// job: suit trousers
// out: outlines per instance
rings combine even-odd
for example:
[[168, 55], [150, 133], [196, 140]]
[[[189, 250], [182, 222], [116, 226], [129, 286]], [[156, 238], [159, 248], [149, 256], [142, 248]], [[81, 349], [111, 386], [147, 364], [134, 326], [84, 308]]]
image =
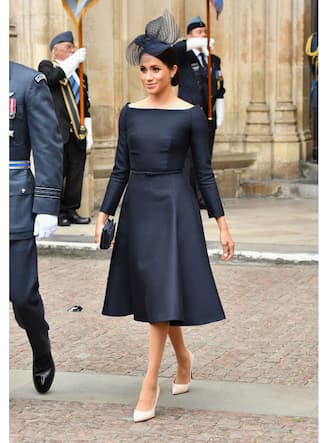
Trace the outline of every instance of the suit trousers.
[[60, 213], [65, 213], [72, 208], [74, 210], [79, 208], [81, 203], [82, 188], [86, 158], [86, 140], [78, 141], [73, 133], [70, 133], [69, 141], [64, 145], [63, 160], [63, 185], [60, 209]]
[[34, 359], [37, 359], [45, 355], [50, 353], [50, 343], [48, 334], [49, 326], [44, 317], [44, 307], [42, 299], [39, 292], [39, 287], [37, 265], [37, 253], [35, 237], [27, 239], [19, 240], [10, 240], [10, 298], [17, 323], [25, 330], [32, 349]]

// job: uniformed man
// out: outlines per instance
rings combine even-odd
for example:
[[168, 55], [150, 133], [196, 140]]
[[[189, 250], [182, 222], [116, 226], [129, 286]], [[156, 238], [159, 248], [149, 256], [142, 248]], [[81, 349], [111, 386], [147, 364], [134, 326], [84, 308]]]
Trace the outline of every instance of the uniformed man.
[[72, 31], [65, 31], [55, 36], [51, 41], [50, 46], [53, 61], [45, 60], [40, 62], [38, 70], [45, 74], [54, 102], [64, 145], [63, 187], [60, 212], [58, 222], [59, 226], [68, 226], [72, 223], [77, 224], [90, 224], [90, 217], [81, 217], [76, 210], [80, 207], [83, 181], [86, 158], [86, 153], [90, 150], [93, 143], [92, 134], [92, 124], [89, 109], [88, 85], [87, 76], [84, 74], [84, 120], [87, 133], [81, 131], [79, 112], [80, 108], [79, 77], [78, 65], [86, 59], [86, 48], [75, 49]]
[[[208, 61], [207, 38], [207, 28], [200, 16], [195, 16], [187, 25], [187, 38], [178, 42], [173, 46], [178, 56], [179, 66], [179, 85], [178, 96], [183, 99], [195, 105], [199, 105], [203, 110], [207, 118], [208, 114]], [[212, 109], [213, 120], [209, 122], [209, 142], [210, 156], [212, 159], [213, 148], [216, 128], [223, 124], [223, 97], [225, 92], [220, 58], [212, 53], [211, 56], [212, 94]], [[196, 181], [190, 153], [186, 162], [186, 173], [197, 196], [201, 208], [206, 208]], [[215, 41], [211, 39], [210, 44], [212, 49]]]
[[308, 38], [306, 44], [305, 50], [307, 57], [308, 55], [308, 60], [310, 68], [312, 75], [312, 81], [310, 94], [311, 102], [311, 106], [313, 110], [317, 109], [318, 105], [318, 32], [313, 32]]
[[[44, 315], [44, 307], [39, 291], [36, 242], [35, 237], [39, 239], [49, 236], [56, 229], [62, 183], [62, 157], [63, 145], [50, 92], [43, 74], [20, 64], [9, 62], [9, 152], [10, 214], [10, 298], [17, 323], [26, 331], [32, 350], [33, 358], [33, 381], [38, 392], [43, 393], [48, 391], [54, 379], [55, 369], [48, 333], [49, 327]], [[34, 176], [30, 168], [31, 153], [34, 165]]]
[[314, 145], [313, 148], [313, 159], [318, 162], [318, 32], [313, 32], [308, 38], [306, 44], [305, 51], [308, 58], [309, 65], [311, 70], [312, 78], [310, 93], [310, 100], [312, 115], [312, 132]]

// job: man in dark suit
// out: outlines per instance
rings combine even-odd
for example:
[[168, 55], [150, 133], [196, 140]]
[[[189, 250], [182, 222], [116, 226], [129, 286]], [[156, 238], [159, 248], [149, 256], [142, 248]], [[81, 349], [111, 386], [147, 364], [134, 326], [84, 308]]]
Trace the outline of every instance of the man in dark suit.
[[[49, 327], [44, 315], [44, 306], [39, 291], [37, 264], [37, 254], [35, 236], [39, 239], [49, 236], [56, 229], [62, 185], [62, 162], [63, 144], [50, 92], [44, 75], [32, 69], [17, 63], [9, 62], [9, 158], [10, 214], [10, 296], [16, 321], [26, 332], [32, 349], [33, 359], [33, 381], [38, 392], [44, 393], [49, 390], [54, 378], [55, 370], [48, 333]], [[30, 158], [32, 152], [34, 163], [34, 176], [30, 168]]]
[[88, 84], [86, 75], [84, 75], [84, 112], [87, 134], [81, 132], [79, 114], [80, 105], [79, 96], [79, 74], [78, 65], [86, 59], [86, 48], [75, 50], [73, 34], [70, 30], [54, 36], [50, 44], [53, 61], [45, 60], [40, 62], [38, 70], [45, 74], [53, 99], [64, 144], [63, 187], [60, 212], [58, 222], [59, 226], [68, 226], [72, 223], [79, 224], [90, 224], [90, 218], [79, 216], [76, 210], [80, 207], [85, 164], [86, 160], [86, 153], [90, 150], [93, 143], [92, 136], [92, 127], [89, 109]]
[[[199, 105], [208, 117], [208, 61], [207, 38], [207, 30], [206, 25], [198, 15], [190, 21], [187, 26], [187, 39], [178, 42], [173, 46], [178, 56], [180, 81], [179, 79], [179, 85], [178, 96], [183, 99], [191, 103]], [[222, 75], [220, 58], [211, 53], [212, 91], [213, 120], [209, 122], [209, 144], [210, 156], [212, 159], [213, 148], [216, 128], [222, 124], [223, 120], [223, 97], [225, 92]], [[193, 166], [191, 158], [189, 153], [186, 163], [185, 171], [196, 194], [201, 208], [205, 208], [205, 205], [195, 179]], [[215, 40], [211, 39], [210, 44], [212, 49]]]

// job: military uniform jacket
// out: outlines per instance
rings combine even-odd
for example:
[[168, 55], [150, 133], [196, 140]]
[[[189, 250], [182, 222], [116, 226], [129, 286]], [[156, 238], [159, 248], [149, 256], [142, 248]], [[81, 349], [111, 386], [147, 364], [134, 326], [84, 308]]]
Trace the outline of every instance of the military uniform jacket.
[[[203, 109], [206, 114], [208, 113], [208, 90], [207, 71], [202, 69], [198, 59], [194, 52], [192, 50], [188, 51], [186, 49], [186, 40], [183, 40], [176, 43], [173, 47], [178, 57], [179, 71], [179, 85], [178, 96], [183, 99], [193, 104], [198, 105]], [[213, 119], [215, 124], [215, 103], [217, 98], [223, 98], [225, 90], [223, 86], [223, 80], [221, 72], [221, 63], [220, 58], [211, 53], [212, 91]], [[196, 72], [198, 69], [201, 82], [197, 81]], [[195, 69], [191, 68], [193, 64]]]
[[[64, 144], [68, 143], [71, 129], [71, 121], [63, 98], [60, 81], [62, 81], [66, 78], [66, 74], [61, 67], [54, 65], [50, 60], [42, 60], [39, 65], [38, 70], [45, 75], [54, 101], [56, 112]], [[86, 74], [84, 74], [84, 117], [90, 117], [90, 113], [89, 111], [90, 105], [88, 93], [88, 80]], [[78, 144], [84, 144], [84, 149], [86, 146], [86, 139], [82, 141], [78, 140]], [[76, 70], [77, 73], [79, 77], [79, 70]], [[80, 103], [78, 105], [78, 112], [79, 108]]]
[[10, 107], [9, 124], [9, 153], [10, 165], [19, 161], [29, 161], [32, 155], [34, 166], [34, 176], [29, 168], [10, 169], [9, 179], [10, 191], [10, 240], [29, 238], [33, 236], [34, 222], [36, 214], [43, 214], [58, 215], [62, 183], [63, 145], [51, 95], [45, 79], [44, 75], [32, 69], [10, 61], [9, 66], [9, 103]]

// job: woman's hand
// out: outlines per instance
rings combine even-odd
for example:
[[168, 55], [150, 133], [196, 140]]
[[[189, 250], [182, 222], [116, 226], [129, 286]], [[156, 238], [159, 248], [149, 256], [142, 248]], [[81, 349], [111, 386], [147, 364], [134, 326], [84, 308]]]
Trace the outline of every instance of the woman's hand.
[[217, 222], [220, 230], [220, 242], [222, 246], [223, 251], [222, 260], [226, 261], [230, 260], [233, 256], [234, 254], [234, 250], [235, 246], [231, 236], [224, 216], [217, 218]]
[[103, 227], [107, 220], [108, 216], [109, 215], [103, 212], [99, 212], [97, 217], [95, 229], [95, 241], [98, 245], [100, 244], [100, 240]]
[[228, 261], [229, 260], [233, 257], [234, 253], [234, 243], [229, 232], [227, 231], [225, 232], [221, 232], [220, 235], [220, 240], [222, 247], [223, 251], [222, 260]]

